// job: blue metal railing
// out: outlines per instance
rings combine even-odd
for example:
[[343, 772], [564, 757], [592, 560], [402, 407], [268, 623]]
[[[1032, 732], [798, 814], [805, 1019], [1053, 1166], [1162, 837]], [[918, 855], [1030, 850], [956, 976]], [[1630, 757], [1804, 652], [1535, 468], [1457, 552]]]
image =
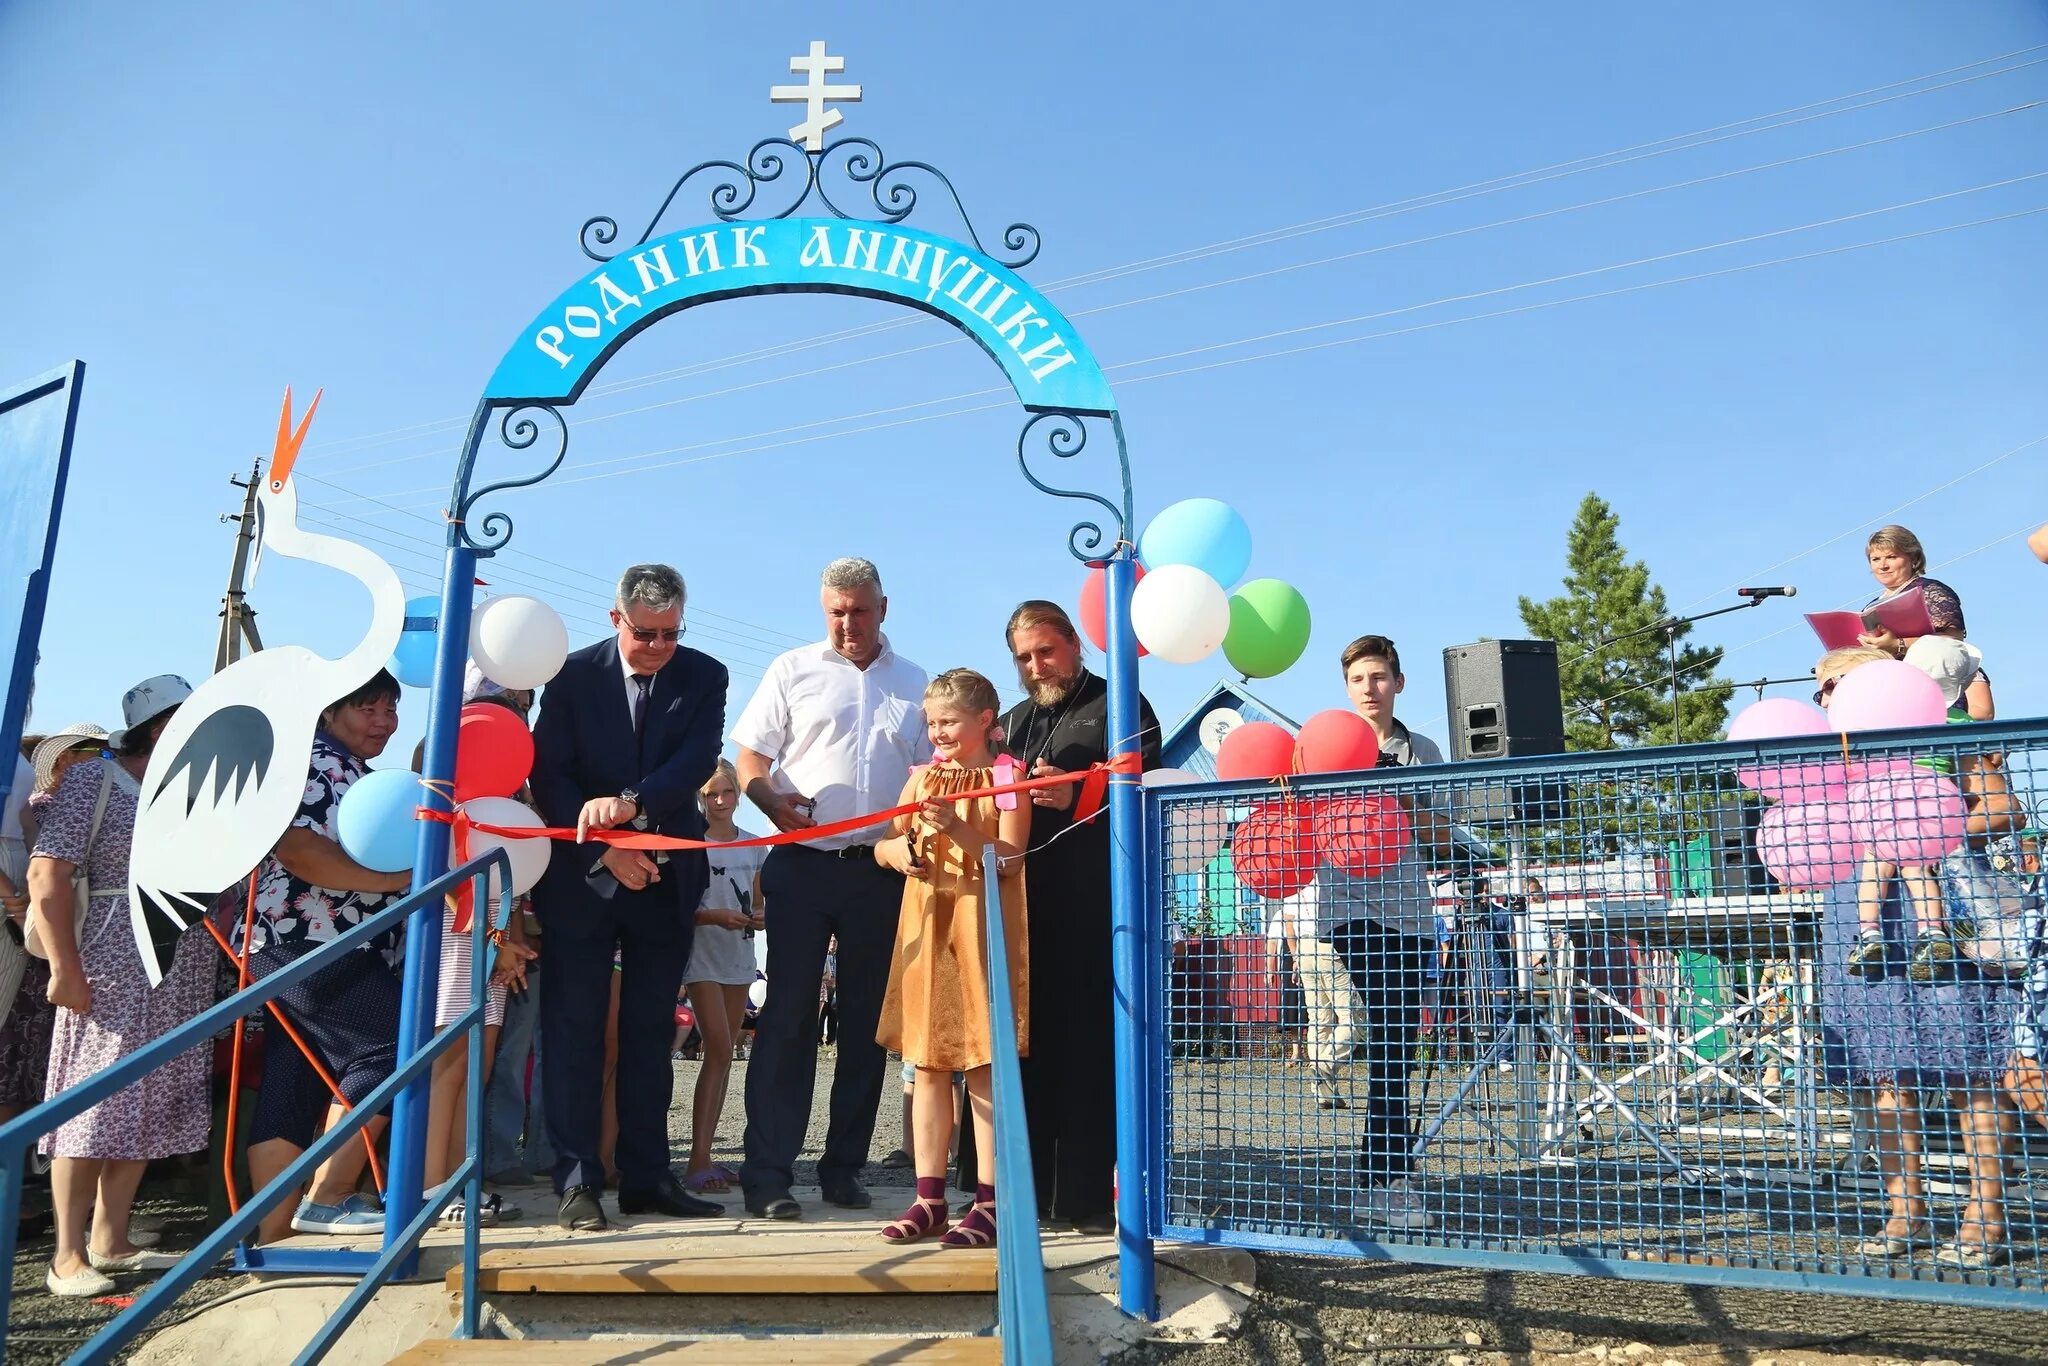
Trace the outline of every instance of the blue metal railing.
[[[362, 1129], [411, 1086], [425, 1087], [427, 1070], [459, 1037], [468, 1037], [470, 1077], [482, 1076], [484, 993], [492, 952], [488, 928], [510, 916], [510, 863], [503, 849], [495, 849], [428, 884], [305, 956], [244, 988], [70, 1090], [0, 1126], [0, 1264], [13, 1266], [28, 1149], [39, 1138], [194, 1048], [205, 1047], [214, 1036], [345, 954], [363, 949], [421, 907], [439, 908], [446, 895], [467, 880], [474, 888], [471, 1004], [460, 1017], [413, 1052], [401, 1045], [397, 1070], [332, 1127], [69, 1358], [74, 1364], [110, 1361], [255, 1229], [269, 1209], [301, 1188], [318, 1166], [349, 1142], [359, 1142]], [[475, 1337], [477, 1324], [476, 1276], [481, 1169], [482, 1087], [472, 1082], [466, 1095], [467, 1157], [448, 1182], [399, 1228], [386, 1223], [382, 1252], [367, 1261], [360, 1281], [296, 1358], [297, 1363], [317, 1362], [335, 1343], [376, 1291], [398, 1274], [434, 1218], [459, 1187], [466, 1186], [463, 1300], [457, 1336]], [[304, 1266], [252, 1256], [250, 1262], [267, 1270], [337, 1269], [332, 1261], [307, 1261]], [[0, 1342], [4, 1342], [12, 1308], [12, 1276], [0, 1283]], [[491, 874], [501, 891], [496, 917], [486, 913], [483, 893]]]
[[[1842, 736], [1665, 747], [1153, 789], [1146, 794], [1147, 1009], [1150, 1235], [1178, 1240], [1457, 1266], [2048, 1309], [2048, 1127], [2015, 1118], [1999, 1079], [2030, 1009], [2018, 979], [1957, 930], [1957, 960], [1921, 976], [1914, 899], [1931, 895], [1957, 924], [2021, 904], [2048, 854], [2048, 718]], [[1850, 779], [1946, 793], [1972, 814], [1967, 873], [1941, 866], [1934, 893], [1913, 892], [1904, 873], [1876, 871], [1884, 953], [1856, 964], [1864, 851], [1827, 857], [1832, 834], [1791, 848], [1834, 885], [1792, 889], [1767, 870], [1788, 848], [1756, 834], [1771, 810], [1753, 789], [1762, 773], [1810, 781], [1805, 800], [1851, 814]], [[1387, 797], [1406, 806], [1418, 831], [1446, 822], [1402, 892], [1402, 865], [1332, 879], [1332, 811], [1387, 811]], [[1302, 975], [1307, 1065], [1289, 1070], [1262, 1035], [1284, 1027], [1282, 987], [1264, 923], [1277, 916], [1308, 954], [1344, 960], [1319, 1000], [1355, 1002], [1331, 1025]], [[1361, 918], [1429, 935], [1429, 977], [1381, 929], [1357, 930]], [[1407, 1087], [1406, 1127], [1391, 1137], [1374, 1129], [1390, 1075]], [[1912, 1236], [1886, 1233], [1909, 1206], [1886, 1190], [1921, 1190]], [[1265, 895], [1301, 884], [1306, 866], [1327, 906]], [[1317, 840], [1293, 845], [1285, 821], [1319, 819]], [[1385, 1021], [1422, 1016], [1420, 1035]]]
[[1037, 1198], [1024, 1106], [1005, 920], [1002, 912], [998, 858], [992, 845], [983, 855], [991, 1036], [991, 1090], [994, 1119], [997, 1202], [998, 1313], [1005, 1366], [1050, 1366], [1052, 1355], [1050, 1315], [1037, 1214]]

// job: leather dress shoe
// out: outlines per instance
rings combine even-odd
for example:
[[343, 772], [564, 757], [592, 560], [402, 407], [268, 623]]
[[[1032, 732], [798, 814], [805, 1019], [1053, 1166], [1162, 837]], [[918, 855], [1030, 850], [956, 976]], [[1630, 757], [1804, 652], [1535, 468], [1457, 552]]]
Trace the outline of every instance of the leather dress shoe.
[[826, 1202], [837, 1207], [849, 1209], [867, 1209], [873, 1204], [869, 1190], [856, 1178], [849, 1175], [827, 1180], [821, 1179], [821, 1193]]
[[622, 1183], [618, 1198], [618, 1207], [622, 1215], [653, 1213], [680, 1218], [707, 1218], [724, 1216], [727, 1210], [720, 1204], [691, 1194], [684, 1190], [672, 1174], [666, 1174], [652, 1187], [641, 1189], [627, 1189]]
[[768, 1192], [758, 1196], [748, 1195], [745, 1200], [745, 1206], [750, 1215], [781, 1221], [801, 1220], [803, 1213], [802, 1207], [788, 1192]]
[[561, 1228], [572, 1231], [600, 1231], [608, 1228], [609, 1222], [600, 1202], [598, 1188], [588, 1185], [578, 1185], [563, 1191], [558, 1217]]

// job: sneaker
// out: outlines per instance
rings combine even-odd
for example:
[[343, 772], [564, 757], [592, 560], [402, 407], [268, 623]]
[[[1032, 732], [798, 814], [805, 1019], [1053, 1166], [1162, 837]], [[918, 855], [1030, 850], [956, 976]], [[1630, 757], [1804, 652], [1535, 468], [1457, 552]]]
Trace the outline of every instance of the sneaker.
[[1398, 1178], [1382, 1186], [1369, 1188], [1362, 1192], [1355, 1206], [1356, 1217], [1362, 1225], [1378, 1225], [1397, 1230], [1418, 1230], [1433, 1227], [1435, 1222], [1424, 1206], [1421, 1196], [1407, 1178]]
[[1951, 937], [1945, 932], [1921, 935], [1912, 957], [1908, 972], [1909, 979], [1917, 983], [1930, 983], [1951, 975], [1957, 954], [1956, 945]]
[[374, 1199], [360, 1193], [352, 1193], [337, 1205], [321, 1205], [308, 1200], [302, 1201], [290, 1222], [295, 1232], [346, 1235], [361, 1235], [383, 1232], [385, 1223], [383, 1210]]
[[1886, 954], [1885, 944], [1881, 933], [1866, 931], [1860, 933], [1846, 960], [1845, 969], [1851, 976], [1874, 977], [1882, 975]]

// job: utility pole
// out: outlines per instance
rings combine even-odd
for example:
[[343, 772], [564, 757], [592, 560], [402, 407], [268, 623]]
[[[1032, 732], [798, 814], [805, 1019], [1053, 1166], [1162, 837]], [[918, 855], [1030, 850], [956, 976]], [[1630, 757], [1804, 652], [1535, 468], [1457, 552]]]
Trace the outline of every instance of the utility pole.
[[243, 643], [251, 653], [263, 649], [255, 624], [255, 611], [246, 604], [245, 581], [251, 547], [255, 540], [257, 524], [257, 500], [262, 466], [260, 460], [253, 463], [248, 482], [230, 477], [229, 483], [246, 491], [240, 515], [222, 514], [221, 521], [239, 523], [230, 577], [220, 613], [221, 627], [214, 665], [214, 672], [220, 672], [241, 657]]

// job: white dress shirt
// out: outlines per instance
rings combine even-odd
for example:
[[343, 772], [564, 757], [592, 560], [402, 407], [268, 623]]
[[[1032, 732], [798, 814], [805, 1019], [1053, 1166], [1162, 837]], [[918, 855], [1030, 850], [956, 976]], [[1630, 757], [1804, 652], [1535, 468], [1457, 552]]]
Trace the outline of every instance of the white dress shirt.
[[[773, 661], [729, 737], [735, 745], [767, 756], [776, 764], [770, 779], [778, 793], [801, 793], [815, 801], [812, 817], [820, 826], [896, 805], [912, 767], [931, 758], [922, 704], [928, 676], [922, 668], [894, 653], [884, 635], [880, 653], [863, 671], [823, 642], [788, 651]], [[873, 843], [886, 832], [879, 826], [806, 842], [825, 850]]]

